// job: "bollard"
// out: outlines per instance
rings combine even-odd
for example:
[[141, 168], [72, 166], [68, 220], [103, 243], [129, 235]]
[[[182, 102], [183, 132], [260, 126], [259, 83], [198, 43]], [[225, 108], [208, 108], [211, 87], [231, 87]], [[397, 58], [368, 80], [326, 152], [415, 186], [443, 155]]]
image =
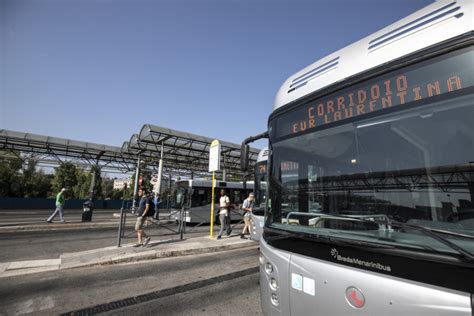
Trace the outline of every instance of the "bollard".
[[183, 240], [184, 230], [184, 220], [183, 222], [184, 208], [185, 210], [184, 205], [181, 209], [179, 219], [180, 217], [179, 223], [180, 240]]
[[121, 209], [120, 216], [120, 221], [118, 234], [117, 247], [121, 247], [121, 239], [123, 236], [123, 227], [124, 209], [123, 204]]

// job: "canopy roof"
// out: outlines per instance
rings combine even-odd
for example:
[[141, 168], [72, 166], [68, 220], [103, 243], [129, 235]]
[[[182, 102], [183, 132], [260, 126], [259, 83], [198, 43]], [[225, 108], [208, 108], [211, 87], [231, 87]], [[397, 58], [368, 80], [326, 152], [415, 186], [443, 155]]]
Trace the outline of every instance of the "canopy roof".
[[[67, 160], [83, 165], [91, 165], [95, 164], [110, 169], [116, 169], [126, 172], [134, 170], [138, 159], [145, 160], [148, 167], [157, 168], [163, 145], [163, 163], [165, 173], [182, 175], [191, 174], [203, 176], [208, 176], [209, 146], [214, 139], [189, 133], [161, 127], [145, 123], [138, 134], [133, 134], [129, 141], [124, 142], [122, 147], [113, 146], [60, 138], [0, 129], [0, 150], [8, 150], [12, 152], [21, 152], [24, 158], [29, 155], [48, 162], [55, 161], [59, 164]], [[236, 176], [242, 176], [244, 172], [240, 171], [240, 145], [220, 140], [222, 150], [221, 169], [225, 169], [227, 173]], [[251, 148], [249, 156], [249, 165], [253, 166], [260, 150]]]
[[[149, 124], [145, 124], [141, 129], [139, 133], [132, 135], [129, 141], [123, 143], [122, 150], [123, 153], [131, 153], [138, 156], [159, 159], [161, 151], [161, 146], [163, 146], [163, 158], [165, 166], [188, 170], [200, 173], [208, 173], [209, 151], [209, 146], [214, 139], [202, 136]], [[240, 168], [240, 145], [233, 143], [224, 141], [220, 141], [221, 145], [221, 169], [225, 169], [229, 173], [236, 175], [242, 175]], [[249, 155], [249, 162], [252, 167], [255, 163], [259, 150], [251, 147]]]
[[17, 151], [30, 156], [34, 155], [36, 159], [42, 159], [51, 161], [51, 157], [59, 163], [69, 160], [74, 160], [76, 163], [89, 165], [96, 164], [102, 167], [107, 167], [112, 169], [131, 170], [136, 163], [135, 157], [131, 154], [123, 153], [120, 147], [106, 145], [80, 141], [34, 134], [0, 129], [0, 150]]

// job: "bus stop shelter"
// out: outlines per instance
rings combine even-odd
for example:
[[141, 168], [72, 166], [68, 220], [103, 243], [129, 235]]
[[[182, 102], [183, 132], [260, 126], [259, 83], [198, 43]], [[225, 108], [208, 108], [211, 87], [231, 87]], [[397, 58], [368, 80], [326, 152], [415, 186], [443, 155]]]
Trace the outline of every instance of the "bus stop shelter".
[[[124, 142], [122, 148], [122, 154], [130, 154], [137, 158], [137, 166], [142, 160], [149, 161], [154, 161], [153, 165], [158, 167], [158, 181], [160, 182], [164, 170], [169, 174], [177, 174], [187, 176], [191, 178], [195, 176], [208, 177], [209, 153], [210, 144], [214, 139], [207, 137], [162, 127], [150, 124], [145, 124], [137, 134], [133, 134], [128, 142]], [[248, 175], [240, 169], [240, 154], [241, 150], [240, 145], [233, 143], [221, 140], [221, 156], [222, 154], [221, 176], [223, 180], [233, 179], [234, 180], [241, 180]], [[250, 167], [255, 164], [259, 150], [251, 147], [249, 154]]]
[[[146, 162], [146, 166], [157, 172], [159, 185], [163, 174], [171, 176], [202, 177], [208, 177], [209, 148], [213, 139], [206, 137], [149, 124], [145, 124], [137, 134], [133, 134], [121, 147], [99, 144], [55, 137], [0, 129], [0, 150], [21, 159], [25, 162], [30, 158], [34, 158], [42, 166], [53, 167], [66, 162], [70, 162], [85, 168], [96, 165], [102, 170], [110, 172], [130, 173], [135, 171], [137, 181], [141, 161]], [[240, 170], [240, 145], [221, 140], [222, 154], [222, 170], [221, 175], [223, 179], [242, 180], [247, 174]], [[259, 150], [251, 148], [249, 157], [250, 167], [255, 164]]]

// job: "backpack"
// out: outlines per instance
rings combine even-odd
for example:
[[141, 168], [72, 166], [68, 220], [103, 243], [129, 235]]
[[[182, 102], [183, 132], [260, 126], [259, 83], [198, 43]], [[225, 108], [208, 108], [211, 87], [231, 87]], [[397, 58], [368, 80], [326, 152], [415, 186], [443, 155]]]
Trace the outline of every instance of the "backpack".
[[155, 214], [155, 207], [154, 203], [152, 199], [149, 199], [149, 209], [146, 215], [148, 217], [153, 217]]

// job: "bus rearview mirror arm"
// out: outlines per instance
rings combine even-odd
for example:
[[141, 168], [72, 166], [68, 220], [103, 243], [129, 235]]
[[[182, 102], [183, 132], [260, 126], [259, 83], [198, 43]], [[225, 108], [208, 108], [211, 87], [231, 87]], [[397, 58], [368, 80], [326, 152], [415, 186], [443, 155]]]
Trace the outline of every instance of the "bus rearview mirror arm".
[[268, 133], [267, 131], [257, 135], [249, 137], [243, 141], [241, 145], [241, 149], [240, 166], [242, 171], [246, 171], [248, 168], [248, 164], [250, 148], [248, 144], [257, 140], [265, 138], [268, 138]]

